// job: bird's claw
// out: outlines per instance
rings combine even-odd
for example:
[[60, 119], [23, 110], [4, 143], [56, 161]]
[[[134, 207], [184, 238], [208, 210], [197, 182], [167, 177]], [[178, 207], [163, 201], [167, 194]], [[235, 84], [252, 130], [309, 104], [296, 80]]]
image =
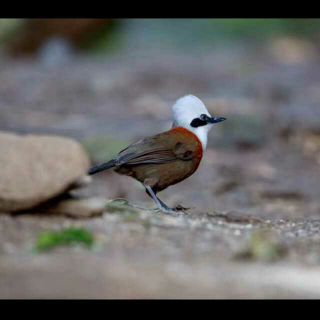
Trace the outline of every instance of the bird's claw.
[[177, 214], [177, 212], [169, 208], [163, 208], [159, 211], [169, 214]]

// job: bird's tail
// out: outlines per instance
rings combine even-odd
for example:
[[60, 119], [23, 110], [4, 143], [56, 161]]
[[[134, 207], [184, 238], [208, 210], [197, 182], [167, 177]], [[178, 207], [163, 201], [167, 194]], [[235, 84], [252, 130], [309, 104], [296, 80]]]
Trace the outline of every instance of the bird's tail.
[[97, 173], [111, 168], [115, 166], [116, 165], [116, 161], [114, 160], [110, 160], [110, 161], [102, 163], [98, 165], [91, 167], [88, 173], [90, 175], [96, 174]]

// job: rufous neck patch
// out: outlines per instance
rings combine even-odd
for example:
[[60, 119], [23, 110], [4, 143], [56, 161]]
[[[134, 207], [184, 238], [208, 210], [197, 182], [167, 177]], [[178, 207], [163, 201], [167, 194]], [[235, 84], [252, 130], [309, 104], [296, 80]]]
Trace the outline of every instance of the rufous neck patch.
[[192, 132], [189, 130], [183, 127], [175, 126], [177, 127], [173, 127], [170, 131], [177, 131], [183, 133], [185, 135], [189, 135], [190, 137], [190, 139], [192, 139], [196, 140], [199, 148], [199, 150], [200, 151], [196, 152], [195, 157], [199, 158], [201, 159], [203, 152], [202, 144], [198, 137]]

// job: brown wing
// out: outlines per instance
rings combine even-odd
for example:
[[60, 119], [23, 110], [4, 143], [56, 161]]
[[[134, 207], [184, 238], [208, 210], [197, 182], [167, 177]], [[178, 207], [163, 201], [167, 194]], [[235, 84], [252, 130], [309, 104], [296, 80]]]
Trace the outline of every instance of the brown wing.
[[131, 145], [119, 153], [115, 160], [116, 160], [118, 166], [123, 165], [157, 164], [161, 164], [166, 163], [177, 160], [181, 160], [188, 161], [193, 159], [193, 152], [186, 147], [183, 143], [174, 139], [168, 139], [169, 137], [168, 133], [167, 132], [141, 140]]

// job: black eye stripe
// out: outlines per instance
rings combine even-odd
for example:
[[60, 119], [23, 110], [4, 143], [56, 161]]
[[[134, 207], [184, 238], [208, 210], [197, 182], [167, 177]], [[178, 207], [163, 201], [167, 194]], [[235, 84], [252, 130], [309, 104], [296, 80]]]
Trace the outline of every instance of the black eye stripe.
[[203, 126], [207, 124], [207, 121], [202, 120], [199, 118], [195, 118], [195, 120], [194, 118], [190, 124], [192, 127], [196, 128], [200, 126]]

